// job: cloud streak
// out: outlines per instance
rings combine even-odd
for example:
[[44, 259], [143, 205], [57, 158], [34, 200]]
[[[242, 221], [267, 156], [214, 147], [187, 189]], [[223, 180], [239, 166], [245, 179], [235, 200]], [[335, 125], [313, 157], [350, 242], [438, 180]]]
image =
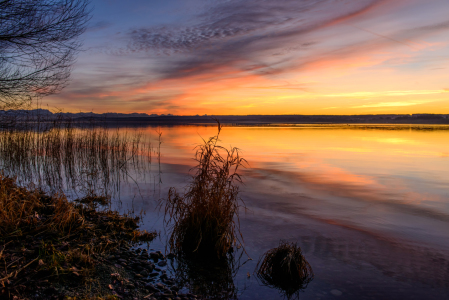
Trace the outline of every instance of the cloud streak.
[[295, 57], [294, 52], [299, 52], [312, 46], [317, 42], [307, 35], [321, 28], [335, 24], [367, 12], [383, 0], [339, 1], [328, 0], [300, 1], [287, 0], [279, 1], [256, 1], [252, 0], [248, 1], [235, 0], [217, 5], [202, 13], [194, 19], [195, 25], [184, 27], [172, 26], [145, 28], [136, 28], [129, 33], [130, 41], [127, 49], [132, 52], [142, 52], [171, 56], [170, 63], [158, 70], [164, 78], [178, 78], [212, 72], [225, 66], [235, 66], [242, 71], [268, 75], [279, 74]]
[[[80, 60], [85, 59], [80, 72], [75, 73], [75, 81], [58, 97], [91, 104], [94, 99], [100, 107], [123, 104], [129, 111], [154, 112], [159, 111], [183, 114], [190, 113], [213, 113], [212, 109], [219, 109], [221, 113], [320, 113], [318, 109], [331, 113], [341, 113], [345, 109], [356, 109], [365, 112], [391, 107], [412, 107], [424, 99], [429, 102], [442, 100], [442, 81], [418, 85], [423, 79], [417, 77], [398, 80], [398, 86], [390, 84], [389, 79], [395, 80], [393, 72], [407, 68], [406, 72], [425, 68], [436, 74], [445, 67], [444, 49], [447, 45], [446, 39], [422, 39], [449, 30], [449, 23], [445, 17], [425, 18], [412, 18], [413, 14], [423, 14], [423, 7], [434, 15], [443, 8], [444, 1], [438, 0], [429, 4], [423, 0], [242, 0], [191, 0], [182, 4], [173, 0], [158, 4], [161, 13], [165, 6], [171, 15], [156, 14], [131, 22], [131, 9], [122, 12], [128, 18], [126, 27], [120, 28], [124, 20], [96, 19], [89, 31], [88, 52], [82, 53]], [[375, 104], [366, 103], [367, 98], [389, 97], [388, 101], [381, 99]], [[362, 84], [356, 74], [363, 74], [366, 78]], [[300, 108], [305, 106], [315, 108], [306, 112]], [[187, 11], [173, 12], [192, 5]], [[439, 51], [440, 55], [431, 55], [433, 51]]]

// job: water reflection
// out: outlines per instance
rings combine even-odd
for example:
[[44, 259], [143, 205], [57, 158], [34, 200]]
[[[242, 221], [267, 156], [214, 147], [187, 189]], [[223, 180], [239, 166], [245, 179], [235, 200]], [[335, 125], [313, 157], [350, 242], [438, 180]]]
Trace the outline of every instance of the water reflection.
[[[241, 229], [249, 256], [257, 258], [266, 250], [277, 246], [280, 239], [297, 240], [314, 270], [315, 278], [300, 295], [301, 299], [334, 299], [336, 294], [342, 293], [341, 299], [449, 299], [449, 165], [449, 131], [447, 127], [391, 127], [367, 126], [363, 128], [352, 128], [340, 126], [273, 128], [225, 127], [220, 138], [224, 146], [238, 146], [251, 166], [245, 172], [242, 197], [248, 210], [240, 214]], [[195, 163], [192, 159], [193, 149], [202, 139], [216, 134], [216, 126], [176, 126], [160, 128], [164, 138], [161, 147], [162, 182], [155, 197], [148, 196], [160, 179], [150, 177], [158, 174], [159, 167], [153, 151], [153, 171], [148, 165], [148, 180], [133, 175], [133, 168], [129, 165], [128, 172], [138, 183], [144, 199], [132, 202], [146, 210], [146, 229], [163, 231], [162, 217], [155, 212], [156, 200], [166, 197], [169, 187], [175, 186], [181, 190], [187, 186], [190, 179], [188, 172]], [[217, 297], [243, 300], [280, 299], [279, 291], [258, 285], [255, 276], [248, 277], [256, 267], [256, 261], [251, 261], [234, 271], [231, 262], [224, 263], [216, 269], [184, 263], [174, 270], [182, 284], [194, 293], [208, 294], [210, 299]], [[157, 149], [157, 133], [155, 128], [139, 128], [144, 137], [150, 138]], [[121, 184], [122, 200], [132, 199], [132, 191]], [[156, 250], [164, 249], [166, 238], [161, 236], [161, 243], [153, 246]], [[129, 138], [135, 130], [121, 129], [122, 134], [128, 131]], [[78, 170], [82, 170], [83, 163], [76, 163]], [[26, 180], [27, 172], [20, 173]], [[148, 158], [142, 154], [142, 163]], [[63, 168], [60, 176], [65, 177]]]
[[234, 278], [236, 274], [236, 262], [233, 255], [228, 255], [227, 257], [220, 259], [191, 260], [184, 258], [179, 258], [176, 265], [173, 265], [174, 272], [176, 280], [180, 286], [188, 289], [191, 293], [201, 295], [203, 300], [204, 299], [231, 300], [238, 299], [237, 289], [234, 283]]

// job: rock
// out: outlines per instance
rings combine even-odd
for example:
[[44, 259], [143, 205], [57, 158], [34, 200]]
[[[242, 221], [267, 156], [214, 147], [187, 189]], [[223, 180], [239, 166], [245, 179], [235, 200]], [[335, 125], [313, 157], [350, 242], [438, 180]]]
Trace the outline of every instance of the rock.
[[155, 268], [153, 264], [150, 264], [147, 266], [147, 270], [150, 272], [152, 272], [154, 268]]
[[153, 284], [149, 283], [145, 284], [145, 287], [151, 292], [158, 292], [158, 290]]
[[158, 266], [162, 267], [167, 265], [167, 261], [163, 260], [159, 262], [158, 265]]
[[150, 274], [148, 272], [144, 270], [145, 271], [140, 272], [141, 275], [145, 277], [146, 277]]
[[168, 278], [167, 274], [163, 273], [160, 277], [162, 279], [167, 279]]
[[175, 256], [175, 254], [173, 253], [169, 253], [167, 256], [168, 259], [173, 259]]
[[142, 266], [138, 265], [139, 266], [135, 266], [136, 271], [138, 271], [140, 273], [145, 270]]
[[159, 273], [155, 272], [152, 273], [148, 276], [152, 277], [155, 277], [159, 275]]

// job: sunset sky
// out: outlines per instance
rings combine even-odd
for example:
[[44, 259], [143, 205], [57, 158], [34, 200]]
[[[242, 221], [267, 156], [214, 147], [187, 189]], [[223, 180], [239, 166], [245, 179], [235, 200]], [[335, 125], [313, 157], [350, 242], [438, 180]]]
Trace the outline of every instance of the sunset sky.
[[133, 112], [186, 115], [201, 114], [372, 114], [395, 113], [449, 113], [449, 2], [444, 0], [165, 0], [93, 0], [91, 24], [83, 36], [84, 46], [73, 69], [70, 85], [60, 93], [43, 99], [42, 104], [72, 112]]

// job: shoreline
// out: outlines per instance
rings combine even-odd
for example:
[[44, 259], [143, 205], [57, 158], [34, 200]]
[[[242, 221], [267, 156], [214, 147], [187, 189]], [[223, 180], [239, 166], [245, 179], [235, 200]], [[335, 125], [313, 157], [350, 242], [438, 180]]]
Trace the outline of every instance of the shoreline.
[[61, 195], [48, 196], [41, 191], [17, 186], [14, 179], [0, 176], [0, 213], [3, 218], [0, 222], [0, 299], [119, 299], [170, 299], [195, 300], [198, 296], [188, 293], [178, 293], [179, 289], [174, 279], [169, 277], [166, 270], [168, 262], [174, 258], [174, 254], [163, 255], [161, 251], [149, 252], [141, 247], [144, 243], [148, 244], [156, 237], [156, 233], [138, 230], [140, 217], [119, 213], [106, 208], [109, 200], [105, 197], [92, 195], [72, 201]]

